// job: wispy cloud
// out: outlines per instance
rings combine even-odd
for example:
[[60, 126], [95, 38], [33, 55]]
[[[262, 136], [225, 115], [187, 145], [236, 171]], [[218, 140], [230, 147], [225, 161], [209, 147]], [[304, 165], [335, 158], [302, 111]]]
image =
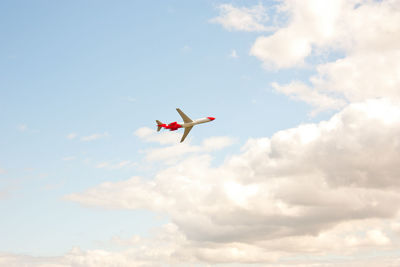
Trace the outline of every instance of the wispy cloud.
[[188, 45], [185, 45], [182, 49], [182, 50], [184, 53], [188, 53], [192, 51], [192, 47]]
[[27, 131], [28, 130], [28, 126], [25, 124], [19, 124], [17, 127], [18, 130], [22, 132]]
[[164, 147], [145, 150], [146, 158], [149, 161], [164, 161], [164, 163], [171, 164], [182, 158], [184, 155], [196, 153], [202, 153], [220, 150], [226, 147], [230, 146], [236, 142], [235, 139], [227, 136], [211, 137], [204, 140], [201, 145], [190, 145], [190, 137], [183, 143], [179, 143], [179, 141], [181, 134], [174, 132], [164, 132], [160, 133], [152, 129], [145, 127], [141, 127], [134, 134], [147, 142], [155, 142], [160, 144], [169, 145]]
[[21, 132], [37, 133], [39, 132], [39, 130], [30, 128], [27, 124], [20, 124], [16, 126], [17, 130]]
[[225, 28], [229, 30], [244, 31], [250, 31], [248, 32], [257, 31], [268, 31], [273, 29], [264, 25], [268, 18], [266, 11], [263, 5], [257, 5], [250, 8], [244, 7], [235, 7], [230, 4], [223, 4], [217, 7], [220, 11], [220, 15], [217, 17], [210, 20], [210, 22], [215, 23], [221, 24]]
[[71, 133], [67, 135], [66, 138], [71, 140], [77, 137], [78, 135], [75, 133]]
[[63, 157], [62, 160], [65, 161], [71, 161], [77, 158], [74, 156], [66, 156], [68, 157]]
[[[103, 138], [110, 136], [108, 132], [103, 132], [105, 133], [96, 133], [89, 135], [85, 136], [81, 136], [79, 139], [80, 141], [87, 142], [92, 141]], [[67, 139], [72, 140], [78, 138], [79, 136], [78, 134], [73, 132], [73, 133], [68, 134], [66, 137]]]
[[136, 102], [137, 101], [136, 98], [129, 96], [127, 98], [128, 102]]
[[81, 137], [80, 140], [84, 142], [87, 142], [96, 140], [107, 137], [109, 136], [108, 132], [103, 132], [105, 133], [97, 133], [90, 135]]
[[96, 168], [103, 168], [113, 170], [132, 167], [138, 165], [134, 162], [129, 160], [122, 160], [124, 161], [112, 162], [102, 162], [96, 165]]
[[160, 132], [156, 132], [156, 130], [148, 128], [149, 127], [141, 127], [134, 132], [134, 135], [138, 137], [147, 142], [156, 142], [160, 144], [175, 144], [177, 141], [180, 135], [176, 132], [164, 132], [166, 131]]
[[229, 53], [229, 57], [234, 58], [238, 58], [239, 57], [236, 50], [234, 49], [232, 49], [230, 55]]
[[49, 191], [57, 189], [63, 186], [64, 186], [65, 182], [59, 182], [57, 183], [47, 184], [42, 187], [43, 190], [45, 191]]
[[9, 194], [9, 192], [5, 190], [1, 190], [0, 193], [0, 200], [6, 198]]

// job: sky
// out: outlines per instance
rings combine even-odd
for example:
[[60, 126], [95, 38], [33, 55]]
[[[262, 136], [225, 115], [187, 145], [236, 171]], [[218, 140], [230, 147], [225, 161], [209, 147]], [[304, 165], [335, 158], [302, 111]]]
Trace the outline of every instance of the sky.
[[[225, 266], [230, 267], [253, 266], [400, 266], [400, 260], [400, 102], [400, 0], [374, 0], [186, 1], [77, 1], [0, 1], [0, 266], [66, 267], [117, 266]], [[179, 143], [183, 130], [156, 132], [155, 119], [168, 123], [181, 120], [176, 110], [179, 106], [192, 119], [213, 116], [215, 121], [195, 127], [183, 143]]]

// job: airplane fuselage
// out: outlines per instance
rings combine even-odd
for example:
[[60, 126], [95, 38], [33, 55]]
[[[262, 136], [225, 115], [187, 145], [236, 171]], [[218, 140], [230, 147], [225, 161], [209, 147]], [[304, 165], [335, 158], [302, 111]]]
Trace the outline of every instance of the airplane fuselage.
[[209, 122], [214, 120], [216, 118], [211, 117], [207, 117], [205, 118], [197, 119], [191, 122], [183, 123], [185, 122], [173, 122], [169, 124], [163, 124], [159, 125], [163, 128], [171, 130], [169, 131], [174, 131], [180, 128], [185, 128], [192, 127], [195, 125], [196, 125]]

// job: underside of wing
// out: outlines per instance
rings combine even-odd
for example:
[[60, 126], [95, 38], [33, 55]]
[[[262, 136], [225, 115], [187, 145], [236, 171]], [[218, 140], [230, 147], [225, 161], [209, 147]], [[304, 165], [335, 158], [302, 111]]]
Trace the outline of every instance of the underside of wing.
[[183, 142], [184, 141], [186, 137], [189, 133], [193, 127], [194, 126], [186, 128], [185, 127], [184, 133], [182, 137], [180, 142]]
[[188, 123], [193, 122], [191, 119], [178, 108], [176, 108], [177, 111], [182, 118], [184, 122], [184, 123]]

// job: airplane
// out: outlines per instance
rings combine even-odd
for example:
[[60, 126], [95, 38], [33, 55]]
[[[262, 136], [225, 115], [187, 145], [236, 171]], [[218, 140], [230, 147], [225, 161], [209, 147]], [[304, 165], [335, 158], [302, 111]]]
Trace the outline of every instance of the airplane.
[[195, 125], [209, 122], [215, 120], [215, 118], [213, 117], [208, 117], [195, 120], [190, 119], [189, 117], [178, 108], [176, 108], [177, 111], [182, 118], [183, 119], [183, 123], [179, 122], [181, 123], [174, 122], [167, 124], [165, 124], [158, 120], [156, 120], [157, 126], [157, 131], [161, 131], [161, 128], [168, 129], [171, 131], [174, 131], [180, 128], [184, 128], [185, 130], [180, 142], [182, 143], [191, 130]]

